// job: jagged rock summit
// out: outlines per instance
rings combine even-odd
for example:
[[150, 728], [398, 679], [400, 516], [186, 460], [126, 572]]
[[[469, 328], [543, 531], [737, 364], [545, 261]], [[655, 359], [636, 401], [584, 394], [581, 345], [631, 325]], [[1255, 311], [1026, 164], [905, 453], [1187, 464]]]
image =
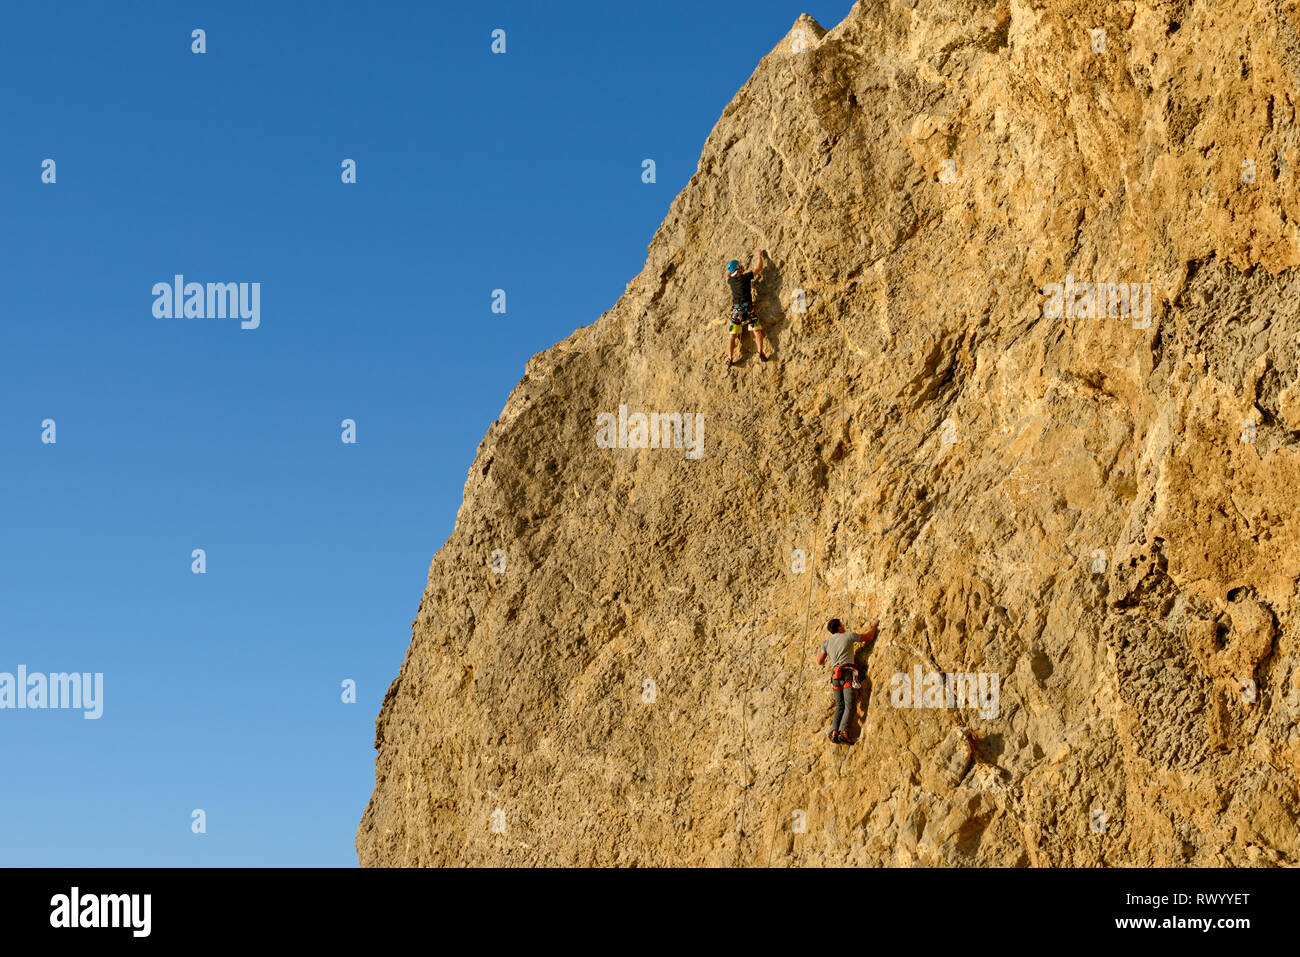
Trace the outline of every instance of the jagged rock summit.
[[[454, 532], [433, 559], [406, 658], [376, 721], [376, 786], [356, 837], [362, 865], [1250, 865], [1300, 861], [1300, 658], [1295, 637], [1300, 559], [1300, 427], [1296, 80], [1300, 59], [1298, 8], [1261, 0], [1113, 4], [885, 0], [860, 4], [830, 32], [802, 15], [727, 106], [650, 246], [646, 265], [611, 311], [531, 361], [472, 465]], [[859, 657], [867, 675], [853, 748], [828, 743], [828, 677], [812, 660], [832, 614], [861, 629], [878, 616], [881, 638]], [[722, 371], [727, 303], [721, 265], [762, 245], [773, 257], [758, 300], [777, 358]]]

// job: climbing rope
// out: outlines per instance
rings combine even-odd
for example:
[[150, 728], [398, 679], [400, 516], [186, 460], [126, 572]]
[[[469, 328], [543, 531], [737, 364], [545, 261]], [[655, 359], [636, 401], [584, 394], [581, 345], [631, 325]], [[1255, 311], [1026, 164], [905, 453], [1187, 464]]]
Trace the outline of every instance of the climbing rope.
[[[750, 708], [751, 690], [755, 682], [758, 670], [758, 648], [756, 643], [751, 646], [749, 671], [745, 685], [745, 692], [742, 703], [741, 725], [742, 729], [741, 756], [748, 756], [750, 752], [748, 729], [748, 716]], [[736, 866], [739, 866], [744, 845], [746, 814], [748, 802], [748, 792], [755, 782], [745, 785], [741, 782], [743, 788], [736, 842]], [[754, 473], [754, 460], [757, 456], [757, 439], [753, 428], [745, 432], [750, 438], [750, 474]], [[751, 767], [750, 772], [756, 778], [756, 774]]]
[[[851, 432], [852, 423], [847, 410], [847, 399], [850, 388], [850, 375], [851, 353], [856, 351], [848, 348], [849, 339], [847, 329], [842, 329], [845, 346], [842, 351], [844, 362], [844, 381], [841, 406], [841, 421], [846, 448], [844, 453], [848, 458], [848, 483], [841, 483], [839, 536], [844, 536], [845, 546], [843, 550], [845, 567], [843, 583], [848, 612], [847, 620], [855, 625], [853, 592], [850, 586], [851, 572], [851, 540], [847, 524], [847, 497], [856, 486], [856, 456], [849, 451], [853, 446]], [[851, 167], [853, 138], [851, 123], [851, 99], [846, 99], [846, 134]], [[848, 207], [845, 203], [845, 223], [842, 230], [846, 246], [848, 242]], [[849, 756], [846, 750], [839, 763], [841, 768]], [[847, 280], [841, 295], [847, 300], [848, 291]], [[855, 697], [855, 708], [861, 699], [861, 690]], [[850, 728], [853, 717], [851, 712], [847, 718]], [[862, 691], [866, 690], [866, 682], [862, 681]], [[859, 740], [863, 728], [859, 726]]]
[[[742, 703], [741, 723], [742, 731], [741, 754], [746, 757], [749, 753], [749, 740], [747, 731], [750, 694], [756, 672], [757, 648], [756, 643], [752, 648], [750, 658], [750, 668], [745, 687], [745, 692]], [[744, 841], [748, 786], [742, 783], [742, 793], [736, 844], [736, 854], [734, 866], [739, 866]]]
[[[796, 692], [803, 687], [807, 659], [806, 648], [810, 615], [811, 599], [817, 570], [815, 565], [807, 570], [809, 577], [809, 585], [805, 603], [804, 616], [804, 632], [801, 647], [804, 651], [800, 656], [799, 682], [796, 687]], [[791, 721], [790, 730], [787, 736], [787, 746], [781, 778], [781, 787], [777, 802], [778, 810], [783, 806], [786, 777], [790, 764], [798, 711], [797, 702], [791, 710]], [[770, 867], [772, 852], [775, 843], [776, 831], [779, 822], [779, 818], [773, 822], [773, 831], [765, 867]], [[810, 557], [815, 564], [817, 550], [817, 535], [814, 527]]]
[[[808, 634], [811, 600], [816, 574], [816, 566], [808, 569], [809, 586], [805, 604], [801, 660], [797, 693], [803, 689], [808, 656]], [[800, 709], [798, 704], [800, 697], [791, 709], [791, 722], [777, 803], [778, 812], [784, 813], [784, 798], [794, 739]], [[848, 449], [849, 431], [848, 427], [847, 398], [849, 387], [849, 342], [847, 332], [841, 327], [844, 341], [843, 352], [845, 373], [843, 393], [841, 399], [841, 426], [844, 430], [845, 456], [849, 455]], [[851, 163], [852, 154], [851, 95], [847, 93], [845, 134]], [[849, 608], [849, 619], [851, 622], [853, 605], [849, 584], [848, 550], [845, 548], [845, 571], [844, 586]], [[844, 534], [847, 492], [845, 486], [841, 482], [839, 536]], [[773, 820], [772, 836], [765, 866], [770, 867], [780, 816]], [[814, 563], [817, 552], [817, 535], [814, 527], [812, 555]], [[842, 300], [847, 297], [847, 283], [840, 291]], [[844, 230], [847, 239], [847, 224]]]

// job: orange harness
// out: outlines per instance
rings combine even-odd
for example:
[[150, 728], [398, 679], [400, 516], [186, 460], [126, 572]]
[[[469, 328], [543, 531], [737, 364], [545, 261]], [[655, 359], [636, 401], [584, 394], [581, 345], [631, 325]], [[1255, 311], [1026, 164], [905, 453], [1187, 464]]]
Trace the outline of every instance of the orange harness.
[[834, 666], [831, 679], [832, 689], [838, 691], [850, 686], [856, 688], [860, 687], [856, 666], [848, 664]]

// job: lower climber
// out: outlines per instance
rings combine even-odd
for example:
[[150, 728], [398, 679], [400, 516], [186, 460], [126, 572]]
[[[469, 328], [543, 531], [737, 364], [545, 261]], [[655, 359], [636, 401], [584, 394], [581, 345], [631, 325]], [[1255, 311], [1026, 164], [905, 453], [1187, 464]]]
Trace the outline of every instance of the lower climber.
[[760, 249], [757, 256], [757, 263], [753, 271], [743, 270], [738, 260], [731, 260], [726, 267], [728, 275], [727, 281], [731, 292], [732, 303], [729, 327], [727, 367], [733, 365], [735, 348], [738, 340], [746, 329], [753, 332], [760, 359], [767, 362], [768, 356], [764, 347], [764, 334], [761, 322], [755, 310], [752, 287], [752, 282], [761, 278], [764, 263], [765, 251]]
[[823, 665], [829, 655], [832, 667], [831, 685], [835, 703], [835, 709], [830, 736], [830, 741], [851, 745], [855, 743], [848, 733], [857, 692], [861, 685], [858, 669], [854, 662], [857, 646], [876, 640], [879, 621], [873, 621], [866, 634], [848, 632], [839, 618], [833, 618], [826, 624], [831, 636], [824, 643], [817, 657], [817, 664]]

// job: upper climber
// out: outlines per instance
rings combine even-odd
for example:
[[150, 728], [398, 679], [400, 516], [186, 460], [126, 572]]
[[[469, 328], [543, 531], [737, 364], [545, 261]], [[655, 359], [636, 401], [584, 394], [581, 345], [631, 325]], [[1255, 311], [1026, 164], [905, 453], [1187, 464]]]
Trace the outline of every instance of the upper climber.
[[752, 271], [743, 271], [739, 261], [732, 259], [726, 266], [732, 301], [727, 358], [728, 368], [733, 364], [736, 343], [745, 328], [753, 332], [761, 361], [769, 359], [764, 348], [764, 336], [761, 322], [754, 308], [752, 282], [760, 278], [764, 264], [765, 250], [759, 249], [757, 256], [757, 264]]
[[831, 657], [832, 671], [831, 685], [835, 703], [835, 708], [830, 735], [831, 741], [851, 745], [855, 743], [848, 733], [857, 691], [861, 684], [857, 667], [854, 662], [857, 645], [873, 641], [877, 636], [878, 620], [873, 622], [865, 635], [847, 631], [839, 618], [833, 618], [826, 624], [831, 637], [826, 640], [817, 657], [818, 665], [824, 664], [828, 655]]

